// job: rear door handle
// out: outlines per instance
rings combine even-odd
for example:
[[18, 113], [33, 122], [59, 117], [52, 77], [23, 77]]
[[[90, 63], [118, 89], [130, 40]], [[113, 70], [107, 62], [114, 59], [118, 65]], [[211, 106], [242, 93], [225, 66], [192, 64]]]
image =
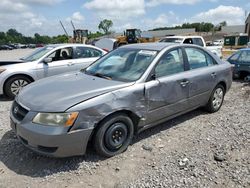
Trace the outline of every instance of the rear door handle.
[[184, 80], [180, 82], [180, 84], [182, 87], [186, 87], [190, 82], [188, 80]]

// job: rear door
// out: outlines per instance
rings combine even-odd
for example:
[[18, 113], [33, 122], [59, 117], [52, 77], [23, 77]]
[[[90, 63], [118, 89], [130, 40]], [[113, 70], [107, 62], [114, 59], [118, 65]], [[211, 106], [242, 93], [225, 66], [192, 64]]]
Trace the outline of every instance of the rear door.
[[[239, 63], [235, 65], [235, 69], [236, 68], [238, 72], [246, 72], [247, 75], [247, 73], [250, 74], [250, 50], [245, 50], [243, 51], [242, 52], [239, 58]], [[244, 77], [244, 74], [243, 75]]]
[[189, 97], [189, 107], [192, 108], [200, 106], [206, 104], [210, 96], [211, 92], [215, 86], [217, 82], [217, 75], [219, 74], [219, 70], [217, 64], [217, 62], [206, 52], [205, 51], [195, 47], [185, 47], [185, 56], [189, 66], [189, 71], [187, 71], [187, 79], [190, 81], [188, 99]]
[[74, 66], [73, 52], [73, 48], [71, 47], [67, 47], [65, 48], [61, 48], [54, 51], [46, 57], [52, 59], [52, 62], [47, 63], [41, 62], [40, 61], [37, 65], [36, 71], [38, 78], [42, 78], [59, 74], [63, 73], [68, 72], [74, 71], [73, 64]]
[[156, 78], [150, 81], [146, 82], [145, 87], [145, 94], [148, 105], [148, 116], [145, 123], [148, 124], [165, 118], [177, 113], [184, 111], [188, 108], [188, 101], [187, 103], [189, 87], [189, 82], [186, 78], [185, 68], [184, 67], [183, 54], [181, 48], [176, 48], [176, 49], [166, 52], [160, 59], [154, 70], [154, 74]]
[[74, 53], [75, 63], [73, 67], [74, 70], [80, 70], [86, 67], [98, 59], [103, 55], [103, 52], [99, 50], [94, 48], [88, 47], [86, 47], [78, 46], [74, 48]]

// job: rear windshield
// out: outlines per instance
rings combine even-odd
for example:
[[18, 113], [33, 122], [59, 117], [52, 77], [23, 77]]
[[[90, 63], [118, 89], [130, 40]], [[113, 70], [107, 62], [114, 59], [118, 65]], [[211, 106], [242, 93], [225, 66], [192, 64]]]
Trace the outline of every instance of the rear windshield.
[[177, 43], [181, 43], [183, 39], [181, 38], [166, 38], [162, 39], [158, 42], [164, 42]]

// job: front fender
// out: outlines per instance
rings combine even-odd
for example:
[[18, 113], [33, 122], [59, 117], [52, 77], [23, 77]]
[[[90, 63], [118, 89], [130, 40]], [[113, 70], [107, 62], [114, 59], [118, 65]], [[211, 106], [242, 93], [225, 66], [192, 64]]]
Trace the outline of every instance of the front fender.
[[122, 110], [131, 111], [139, 117], [144, 117], [147, 112], [147, 107], [144, 95], [144, 84], [135, 84], [134, 86], [128, 87], [111, 92], [92, 98], [86, 101], [80, 103], [74, 106], [66, 111], [79, 111], [79, 115], [76, 123], [72, 128], [73, 130], [80, 129], [93, 128], [102, 120], [109, 115]]

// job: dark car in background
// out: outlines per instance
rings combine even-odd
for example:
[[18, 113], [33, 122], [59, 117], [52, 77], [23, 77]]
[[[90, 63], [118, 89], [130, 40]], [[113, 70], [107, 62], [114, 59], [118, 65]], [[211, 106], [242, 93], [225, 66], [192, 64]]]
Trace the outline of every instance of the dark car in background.
[[13, 47], [12, 47], [8, 45], [0, 45], [0, 50], [13, 50]]
[[27, 86], [21, 90], [14, 101], [10, 112], [11, 126], [20, 141], [29, 148], [37, 152], [47, 155], [59, 157], [65, 157], [85, 154], [86, 148], [90, 140], [97, 152], [102, 156], [110, 157], [125, 151], [131, 142], [134, 135], [148, 128], [200, 107], [206, 107], [208, 112], [217, 112], [222, 105], [225, 93], [229, 90], [232, 82], [232, 65], [221, 60], [215, 55], [203, 48], [195, 45], [190, 45], [159, 43], [145, 43], [122, 46], [99, 59], [84, 70], [43, 79]]
[[238, 51], [232, 55], [227, 59], [227, 61], [234, 65], [234, 77], [237, 78], [245, 79], [246, 77], [250, 75], [250, 48], [245, 48]]

